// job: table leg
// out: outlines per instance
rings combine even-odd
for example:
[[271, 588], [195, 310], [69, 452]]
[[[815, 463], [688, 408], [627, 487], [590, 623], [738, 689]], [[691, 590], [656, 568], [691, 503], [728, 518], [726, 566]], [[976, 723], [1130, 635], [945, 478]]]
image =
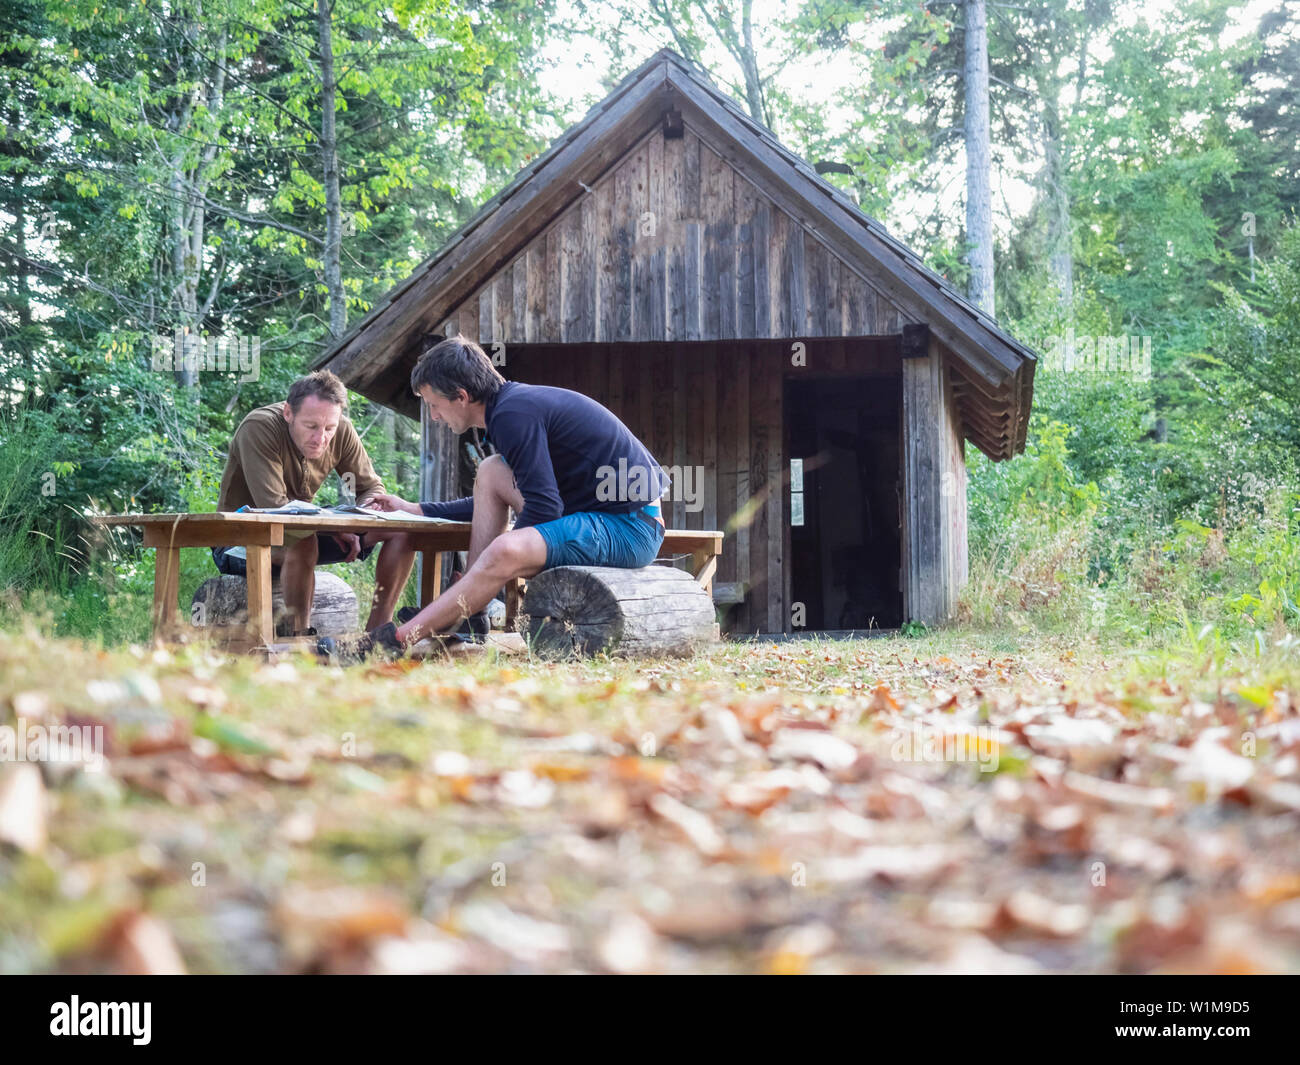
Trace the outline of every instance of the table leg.
[[422, 551], [421, 574], [420, 606], [424, 607], [433, 602], [441, 593], [442, 552], [438, 551]]
[[247, 573], [248, 628], [250, 637], [262, 644], [275, 643], [272, 608], [271, 569], [271, 547], [263, 545], [246, 545]]
[[696, 580], [712, 595], [712, 590], [713, 577], [716, 570], [717, 558], [709, 549], [693, 551], [693, 572]]
[[166, 640], [174, 635], [178, 611], [179, 566], [180, 556], [179, 547], [156, 547], [153, 611], [153, 634], [155, 639]]
[[520, 612], [522, 597], [522, 587], [523, 583], [521, 578], [514, 578], [505, 585], [505, 602], [506, 612], [504, 628], [504, 632], [514, 632], [516, 619]]

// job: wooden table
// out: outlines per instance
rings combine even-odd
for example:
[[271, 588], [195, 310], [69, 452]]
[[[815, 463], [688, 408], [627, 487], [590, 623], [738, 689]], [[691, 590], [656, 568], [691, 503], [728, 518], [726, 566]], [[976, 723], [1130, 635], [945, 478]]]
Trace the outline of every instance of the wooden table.
[[[284, 545], [285, 530], [362, 533], [379, 529], [408, 531], [415, 549], [422, 553], [420, 603], [425, 606], [440, 595], [443, 552], [469, 550], [471, 524], [334, 514], [282, 515], [230, 512], [207, 513], [133, 514], [92, 517], [92, 523], [104, 526], [141, 526], [146, 548], [156, 548], [154, 585], [153, 630], [155, 639], [172, 639], [178, 634], [179, 548], [244, 546], [247, 557], [248, 627], [244, 635], [259, 647], [276, 642], [271, 606], [271, 548]], [[659, 558], [690, 554], [692, 574], [710, 593], [724, 534], [719, 531], [667, 530]], [[513, 624], [521, 603], [522, 581], [517, 579], [506, 585], [507, 629]]]

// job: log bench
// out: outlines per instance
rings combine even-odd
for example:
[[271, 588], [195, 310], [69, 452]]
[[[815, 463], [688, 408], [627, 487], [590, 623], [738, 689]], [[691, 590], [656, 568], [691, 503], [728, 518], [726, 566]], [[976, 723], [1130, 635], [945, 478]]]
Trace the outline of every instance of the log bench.
[[[195, 590], [189, 613], [190, 622], [198, 628], [208, 629], [219, 639], [224, 631], [246, 629], [248, 620], [247, 603], [248, 590], [245, 578], [224, 574], [208, 578]], [[320, 636], [337, 636], [356, 632], [358, 624], [358, 607], [356, 595], [350, 585], [339, 576], [320, 567], [316, 571], [310, 623]], [[280, 581], [272, 580], [272, 623], [278, 625], [285, 611]]]
[[638, 569], [580, 566], [563, 566], [545, 570], [529, 580], [522, 610], [528, 621], [529, 643], [535, 653], [548, 658], [578, 657], [604, 652], [625, 656], [689, 655], [718, 637], [713, 604], [710, 593], [687, 572], [665, 566], [653, 565]]

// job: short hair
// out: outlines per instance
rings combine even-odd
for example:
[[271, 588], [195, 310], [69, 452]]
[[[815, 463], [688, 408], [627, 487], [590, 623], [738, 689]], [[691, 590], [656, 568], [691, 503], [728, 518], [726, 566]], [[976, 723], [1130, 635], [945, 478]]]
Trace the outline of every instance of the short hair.
[[465, 390], [471, 402], [486, 402], [495, 396], [505, 380], [479, 345], [461, 334], [436, 342], [421, 355], [411, 374], [411, 390], [418, 395], [421, 387], [426, 386], [448, 399], [456, 399], [461, 388]]
[[346, 408], [347, 402], [346, 388], [340, 378], [329, 370], [319, 370], [297, 380], [291, 385], [288, 395], [288, 402], [292, 411], [296, 414], [303, 400], [309, 397], [314, 397]]

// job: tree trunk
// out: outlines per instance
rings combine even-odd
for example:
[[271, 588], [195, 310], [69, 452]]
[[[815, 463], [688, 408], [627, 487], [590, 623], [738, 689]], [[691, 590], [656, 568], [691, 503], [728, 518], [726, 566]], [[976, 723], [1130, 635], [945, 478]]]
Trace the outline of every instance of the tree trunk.
[[[34, 382], [37, 377], [32, 353], [34, 346], [32, 333], [33, 321], [30, 279], [27, 264], [28, 254], [25, 167], [18, 162], [16, 146], [13, 171], [14, 193], [9, 209], [14, 217], [13, 238], [17, 255], [14, 263], [18, 322], [18, 343], [27, 371], [27, 381]], [[15, 131], [15, 146], [17, 145], [17, 131], [21, 128], [18, 107], [11, 103], [8, 113], [8, 126]], [[38, 227], [37, 238], [39, 242], [41, 231]], [[41, 223], [42, 215], [35, 220]]]
[[[1059, 307], [1064, 315], [1068, 316], [1072, 309], [1073, 274], [1072, 269], [1072, 242], [1068, 183], [1062, 147], [1062, 131], [1057, 99], [1054, 91], [1044, 103], [1045, 119], [1044, 142], [1044, 195], [1048, 214], [1046, 239], [1050, 274], [1057, 290]], [[1055, 90], [1056, 83], [1050, 71], [1048, 84]]]
[[342, 338], [346, 330], [347, 316], [346, 296], [342, 281], [340, 252], [342, 225], [335, 108], [336, 104], [336, 87], [331, 24], [332, 0], [318, 0], [317, 20], [321, 76], [321, 98], [322, 114], [321, 147], [326, 208], [326, 227], [323, 263], [329, 302], [329, 330], [334, 339]]
[[395, 473], [397, 485], [395, 490], [405, 498], [419, 498], [419, 478], [418, 473], [419, 443], [416, 433], [416, 424], [413, 420], [403, 417], [395, 417], [394, 424]]
[[[219, 273], [214, 279], [207, 300], [200, 306], [199, 295], [206, 231], [205, 198], [217, 149], [216, 130], [205, 133], [211, 140], [191, 170], [186, 168], [187, 145], [178, 146], [168, 163], [170, 188], [173, 204], [170, 220], [172, 295], [182, 342], [174, 354], [177, 381], [197, 404], [198, 369], [203, 357], [202, 325], [217, 296], [220, 280]], [[222, 31], [213, 46], [216, 59], [205, 79], [198, 80], [186, 98], [168, 115], [168, 131], [188, 140], [194, 136], [194, 112], [202, 96], [208, 114], [220, 124], [220, 112], [224, 103], [226, 32]], [[193, 21], [178, 46], [177, 70], [182, 75], [189, 67], [185, 50], [201, 30]]]
[[765, 111], [761, 78], [759, 73], [756, 52], [753, 44], [751, 12], [752, 0], [742, 0], [742, 24], [743, 44], [739, 51], [740, 64], [744, 75], [747, 101], [751, 115], [755, 121], [765, 125], [770, 125]]
[[991, 160], [989, 104], [989, 73], [986, 14], [984, 0], [965, 0], [965, 149], [967, 162], [966, 233], [971, 271], [968, 294], [971, 301], [990, 315], [994, 315], [994, 265], [990, 177]]

